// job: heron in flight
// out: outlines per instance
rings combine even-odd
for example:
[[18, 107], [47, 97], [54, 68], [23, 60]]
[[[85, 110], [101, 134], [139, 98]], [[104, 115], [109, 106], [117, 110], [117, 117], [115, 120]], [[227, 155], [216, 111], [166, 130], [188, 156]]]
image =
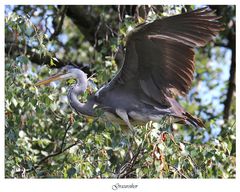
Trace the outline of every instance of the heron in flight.
[[218, 21], [220, 17], [216, 16], [214, 11], [209, 8], [202, 8], [190, 12], [155, 20], [150, 23], [143, 23], [139, 25], [128, 34], [126, 40], [126, 52], [123, 65], [119, 71], [112, 80], [97, 91], [89, 96], [87, 102], [81, 103], [77, 97], [86, 91], [88, 83], [87, 75], [79, 69], [69, 65], [64, 66], [58, 73], [47, 79], [39, 82], [35, 85], [47, 84], [52, 81], [72, 78], [76, 78], [76, 84], [70, 87], [68, 94], [68, 99], [71, 106], [78, 114], [89, 116], [97, 116], [95, 106], [104, 111], [104, 116], [111, 121], [116, 121], [119, 125], [124, 124], [131, 128], [133, 124], [142, 124], [151, 121], [158, 122], [165, 117], [170, 117], [172, 123], [191, 124], [197, 127], [204, 127], [203, 122], [198, 118], [193, 116], [184, 110], [182, 106], [175, 100], [175, 96], [186, 95], [192, 83], [194, 72], [194, 48], [204, 46], [223, 29], [223, 25]]

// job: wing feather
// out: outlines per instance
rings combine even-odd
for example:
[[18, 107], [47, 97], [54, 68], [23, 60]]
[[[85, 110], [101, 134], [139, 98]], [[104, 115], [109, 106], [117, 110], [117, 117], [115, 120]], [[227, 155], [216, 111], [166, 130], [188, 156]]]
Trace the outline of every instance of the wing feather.
[[144, 100], [149, 103], [159, 103], [160, 105], [167, 106], [171, 104], [168, 101], [167, 97], [173, 97], [177, 95], [183, 95], [188, 92], [192, 83], [194, 72], [194, 48], [206, 45], [219, 31], [223, 30], [223, 25], [218, 21], [220, 17], [216, 16], [214, 11], [208, 8], [202, 8], [191, 12], [156, 20], [154, 22], [146, 24], [141, 24], [128, 34], [126, 45], [126, 52], [124, 64], [119, 72], [102, 92], [109, 92], [124, 86], [128, 87], [127, 91], [131, 91], [130, 81], [134, 87], [135, 93], [138, 93], [139, 100]]

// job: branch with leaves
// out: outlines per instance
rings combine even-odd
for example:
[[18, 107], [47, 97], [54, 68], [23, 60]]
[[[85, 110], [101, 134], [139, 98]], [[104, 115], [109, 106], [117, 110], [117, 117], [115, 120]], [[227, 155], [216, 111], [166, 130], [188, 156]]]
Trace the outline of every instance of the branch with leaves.
[[63, 153], [73, 147], [77, 145], [83, 145], [83, 143], [80, 139], [73, 143], [68, 145], [65, 148], [66, 142], [66, 137], [68, 132], [71, 127], [71, 124], [69, 123], [66, 128], [64, 134], [64, 135], [61, 140], [61, 144], [60, 149], [56, 152], [54, 152], [49, 155], [48, 155], [40, 160], [39, 162], [32, 166], [32, 168], [30, 169], [25, 170], [24, 168], [21, 168], [20, 171], [16, 171], [15, 174], [19, 175], [21, 174], [25, 175], [25, 173], [28, 173], [34, 171], [36, 172], [36, 169], [40, 167], [39, 166], [46, 162], [49, 159], [57, 156]]

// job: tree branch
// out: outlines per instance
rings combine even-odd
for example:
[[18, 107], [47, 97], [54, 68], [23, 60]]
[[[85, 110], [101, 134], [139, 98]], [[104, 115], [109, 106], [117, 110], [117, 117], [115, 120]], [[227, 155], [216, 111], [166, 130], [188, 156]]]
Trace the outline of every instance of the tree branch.
[[174, 166], [169, 165], [169, 167], [176, 171], [180, 176], [186, 179], [190, 178], [184, 174]]
[[80, 30], [84, 35], [87, 40], [93, 45], [95, 44], [95, 32], [97, 31], [97, 27], [100, 21], [99, 19], [99, 15], [98, 17], [94, 17], [87, 11], [87, 6], [79, 6], [73, 5], [75, 6], [68, 6], [68, 8], [66, 12], [66, 14], [74, 23]]
[[235, 34], [230, 33], [229, 36], [229, 47], [231, 48], [232, 52], [231, 60], [230, 75], [228, 82], [228, 90], [226, 99], [224, 103], [224, 114], [223, 116], [225, 121], [227, 121], [229, 117], [229, 114], [231, 106], [233, 95], [234, 91], [235, 93], [236, 86], [235, 82], [236, 64], [236, 47]]
[[[13, 55], [16, 57], [22, 55], [26, 55], [31, 62], [36, 64], [39, 65], [47, 65], [51, 68], [60, 68], [68, 64], [74, 65], [81, 68], [82, 70], [88, 74], [92, 74], [92, 73], [89, 68], [85, 67], [84, 68], [84, 63], [80, 62], [78, 63], [74, 63], [74, 64], [68, 61], [60, 59], [56, 57], [55, 56], [54, 54], [53, 56], [47, 55], [39, 54], [31, 50], [33, 50], [34, 49], [29, 46], [25, 47], [20, 47], [19, 44], [17, 44], [13, 42], [6, 42], [5, 47], [5, 53], [9, 55]], [[51, 61], [52, 60], [53, 64], [54, 65], [50, 65]], [[55, 58], [57, 59], [51, 59], [53, 58]]]
[[[51, 40], [55, 38], [56, 38], [57, 34], [58, 36], [60, 32], [61, 32], [63, 23], [67, 9], [68, 6], [64, 5], [60, 7], [60, 11], [58, 15], [56, 17], [60, 17], [60, 21], [57, 22], [54, 32], [51, 36], [50, 39]], [[59, 18], [55, 19], [57, 20]], [[55, 23], [54, 21], [53, 24]]]
[[143, 150], [143, 144], [144, 143], [140, 144], [135, 155], [133, 155], [133, 157], [126, 162], [121, 166], [117, 172], [117, 178], [125, 178], [130, 177], [129, 175], [133, 172], [135, 171], [134, 166], [135, 165], [137, 164], [137, 160], [139, 155], [143, 153], [144, 153]]
[[[33, 51], [32, 50], [34, 49], [29, 46], [24, 47], [20, 47], [18, 42], [18, 44], [17, 44], [13, 42], [6, 42], [5, 49], [5, 53], [11, 55], [23, 55], [23, 54], [28, 56], [30, 61], [34, 63], [39, 65], [50, 64], [52, 57], [49, 55], [41, 55]], [[67, 64], [67, 62], [56, 58], [56, 60], [53, 60], [54, 64], [53, 66], [50, 67], [58, 68], [62, 67]]]
[[229, 45], [225, 44], [221, 42], [222, 43], [216, 42], [215, 41], [214, 46], [222, 47], [229, 48], [230, 48]]
[[236, 87], [235, 81], [236, 65], [236, 27], [235, 20], [230, 17], [226, 16], [229, 14], [230, 8], [229, 6], [210, 5], [210, 8], [214, 9], [217, 11], [217, 15], [223, 15], [222, 20], [223, 24], [224, 22], [226, 27], [225, 31], [222, 32], [227, 39], [228, 40], [228, 44], [219, 43], [215, 43], [216, 46], [219, 46], [231, 49], [232, 54], [231, 59], [230, 76], [228, 82], [228, 89], [225, 101], [224, 102], [224, 106], [223, 117], [225, 122], [227, 122], [229, 118], [230, 111], [233, 95], [235, 91]]
[[[52, 157], [54, 157], [63, 153], [67, 150], [76, 145], [81, 144], [82, 144], [81, 140], [79, 140], [77, 141], [63, 149], [61, 149], [57, 152], [51, 154], [45, 157], [38, 162], [36, 166], [34, 166], [34, 169], [38, 168], [39, 166], [40, 165], [48, 159]], [[31, 169], [27, 171], [26, 172], [32, 171]]]
[[[65, 142], [66, 137], [67, 133], [71, 127], [71, 124], [69, 124], [66, 129], [64, 133], [64, 136], [63, 136], [61, 145], [60, 150], [47, 156], [43, 158], [34, 166], [30, 169], [26, 170], [24, 169], [24, 172], [27, 173], [33, 171], [34, 171], [44, 162], [50, 158], [54, 157], [63, 153], [72, 147], [77, 145], [79, 144], [83, 144], [81, 140], [80, 139], [68, 146], [64, 148]], [[21, 171], [14, 172], [17, 174], [22, 173], [23, 171], [22, 169]]]

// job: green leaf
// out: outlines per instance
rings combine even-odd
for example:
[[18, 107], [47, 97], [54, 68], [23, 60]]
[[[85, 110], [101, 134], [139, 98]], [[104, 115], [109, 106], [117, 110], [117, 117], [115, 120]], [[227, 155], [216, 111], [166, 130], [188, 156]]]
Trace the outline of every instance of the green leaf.
[[20, 63], [21, 64], [28, 64], [29, 60], [25, 55], [22, 55], [16, 58], [16, 62]]
[[16, 108], [18, 104], [18, 103], [16, 99], [13, 97], [11, 100], [11, 101]]
[[55, 58], [51, 58], [50, 61], [50, 66], [57, 66], [54, 62], [54, 60], [58, 60]]

